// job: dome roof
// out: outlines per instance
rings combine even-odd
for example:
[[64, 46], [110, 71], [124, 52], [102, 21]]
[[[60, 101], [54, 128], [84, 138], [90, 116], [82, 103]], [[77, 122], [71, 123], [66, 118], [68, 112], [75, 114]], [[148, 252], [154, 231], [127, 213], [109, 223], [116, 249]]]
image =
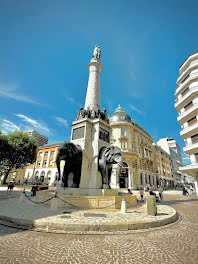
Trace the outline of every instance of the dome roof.
[[110, 124], [121, 123], [129, 123], [131, 124], [138, 129], [138, 130], [142, 132], [152, 139], [148, 132], [140, 125], [127, 114], [120, 105], [119, 105], [115, 112], [110, 116], [109, 117], [109, 124], [112, 125]]
[[109, 117], [109, 124], [120, 123], [120, 122], [123, 123], [121, 122], [126, 123], [131, 123], [131, 118], [123, 109], [123, 108], [119, 105], [115, 112], [110, 116]]

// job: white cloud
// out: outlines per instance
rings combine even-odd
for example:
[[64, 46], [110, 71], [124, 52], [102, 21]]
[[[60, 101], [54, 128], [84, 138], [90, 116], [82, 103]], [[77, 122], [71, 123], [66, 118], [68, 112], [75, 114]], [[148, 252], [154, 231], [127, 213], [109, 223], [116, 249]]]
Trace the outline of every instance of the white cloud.
[[15, 100], [24, 102], [34, 104], [39, 104], [39, 103], [33, 100], [27, 96], [19, 92], [19, 86], [15, 84], [0, 84], [0, 96], [2, 97], [9, 98]]
[[15, 130], [20, 130], [20, 128], [12, 122], [8, 120], [4, 119], [2, 119], [0, 125], [0, 127], [2, 131], [2, 133], [6, 134], [12, 132], [17, 131]]
[[146, 113], [138, 109], [134, 106], [131, 104], [129, 104], [129, 107], [136, 112], [142, 115]]
[[33, 119], [30, 118], [24, 115], [20, 114], [14, 114], [21, 119], [24, 124], [20, 125], [27, 130], [34, 129], [41, 133], [43, 133], [45, 135], [50, 135], [51, 133], [48, 127], [42, 123]]
[[56, 121], [60, 124], [64, 126], [68, 127], [68, 123], [67, 120], [64, 119], [60, 117], [55, 117]]

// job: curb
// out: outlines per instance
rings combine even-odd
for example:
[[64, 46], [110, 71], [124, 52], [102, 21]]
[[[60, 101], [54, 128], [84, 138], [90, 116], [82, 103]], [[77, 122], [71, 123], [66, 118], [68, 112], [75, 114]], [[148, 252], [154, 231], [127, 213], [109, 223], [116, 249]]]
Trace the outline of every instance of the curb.
[[175, 210], [174, 214], [167, 218], [159, 220], [147, 222], [135, 222], [124, 224], [119, 224], [121, 223], [115, 224], [64, 224], [53, 222], [48, 222], [40, 220], [32, 220], [17, 218], [6, 216], [0, 215], [0, 219], [4, 221], [12, 224], [16, 226], [21, 229], [25, 229], [42, 232], [63, 233], [73, 232], [77, 232], [81, 234], [85, 234], [91, 232], [95, 232], [96, 235], [102, 232], [111, 233], [117, 232], [138, 231], [145, 230], [153, 228], [157, 228], [165, 226], [175, 222], [180, 218]]

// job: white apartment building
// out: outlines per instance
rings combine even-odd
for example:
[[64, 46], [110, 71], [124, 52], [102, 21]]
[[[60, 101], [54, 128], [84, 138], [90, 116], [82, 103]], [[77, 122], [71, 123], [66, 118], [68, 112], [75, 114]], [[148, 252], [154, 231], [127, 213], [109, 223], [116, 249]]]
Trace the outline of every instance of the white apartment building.
[[180, 183], [183, 178], [182, 176], [186, 176], [186, 174], [184, 175], [182, 175], [182, 173], [179, 168], [183, 166], [181, 155], [180, 147], [179, 146], [173, 138], [161, 138], [157, 143], [158, 147], [159, 146], [170, 155], [172, 162], [173, 169], [174, 183], [176, 184]]
[[39, 147], [47, 144], [48, 143], [48, 139], [47, 137], [42, 135], [38, 132], [34, 130], [29, 130], [25, 132], [31, 137], [35, 137], [37, 141]]
[[180, 75], [177, 81], [177, 88], [175, 94], [176, 99], [175, 104], [176, 110], [178, 111], [179, 115], [177, 119], [182, 128], [180, 134], [185, 141], [186, 145], [183, 149], [186, 154], [190, 157], [191, 164], [185, 166], [180, 168], [180, 170], [194, 176], [195, 182], [195, 186], [198, 195], [198, 189], [197, 185], [198, 177], [198, 52], [189, 56], [180, 67]]

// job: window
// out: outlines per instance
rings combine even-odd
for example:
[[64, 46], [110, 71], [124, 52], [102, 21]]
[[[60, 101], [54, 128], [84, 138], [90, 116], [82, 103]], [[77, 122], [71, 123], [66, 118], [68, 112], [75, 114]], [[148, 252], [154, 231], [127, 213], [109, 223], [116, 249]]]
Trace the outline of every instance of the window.
[[181, 93], [182, 97], [189, 92], [189, 87], [186, 89]]
[[197, 164], [198, 162], [198, 153], [195, 153], [195, 157]]
[[127, 141], [126, 143], [125, 141], [121, 143], [121, 147], [122, 149], [126, 149], [127, 147]]
[[54, 157], [55, 151], [52, 151], [51, 153], [51, 157]]
[[145, 173], [145, 182], [147, 185], [147, 175]]
[[198, 134], [196, 134], [191, 137], [192, 141], [192, 143], [194, 143], [198, 142]]
[[180, 80], [180, 84], [184, 83], [188, 78], [190, 75], [189, 73], [181, 82]]
[[188, 125], [189, 126], [190, 126], [197, 122], [197, 120], [196, 116], [187, 121]]
[[126, 130], [125, 129], [121, 129], [121, 135], [126, 135]]
[[47, 163], [47, 161], [44, 161], [43, 164], [45, 167]]
[[40, 160], [37, 164], [37, 166], [40, 166], [41, 164]]
[[42, 152], [40, 152], [39, 155], [39, 157], [42, 157]]
[[189, 103], [184, 107], [185, 111], [192, 107], [193, 105], [192, 101]]
[[140, 182], [142, 186], [143, 184], [143, 176], [141, 172], [140, 174]]
[[45, 158], [49, 157], [48, 156], [48, 152], [45, 152], [44, 155]]

